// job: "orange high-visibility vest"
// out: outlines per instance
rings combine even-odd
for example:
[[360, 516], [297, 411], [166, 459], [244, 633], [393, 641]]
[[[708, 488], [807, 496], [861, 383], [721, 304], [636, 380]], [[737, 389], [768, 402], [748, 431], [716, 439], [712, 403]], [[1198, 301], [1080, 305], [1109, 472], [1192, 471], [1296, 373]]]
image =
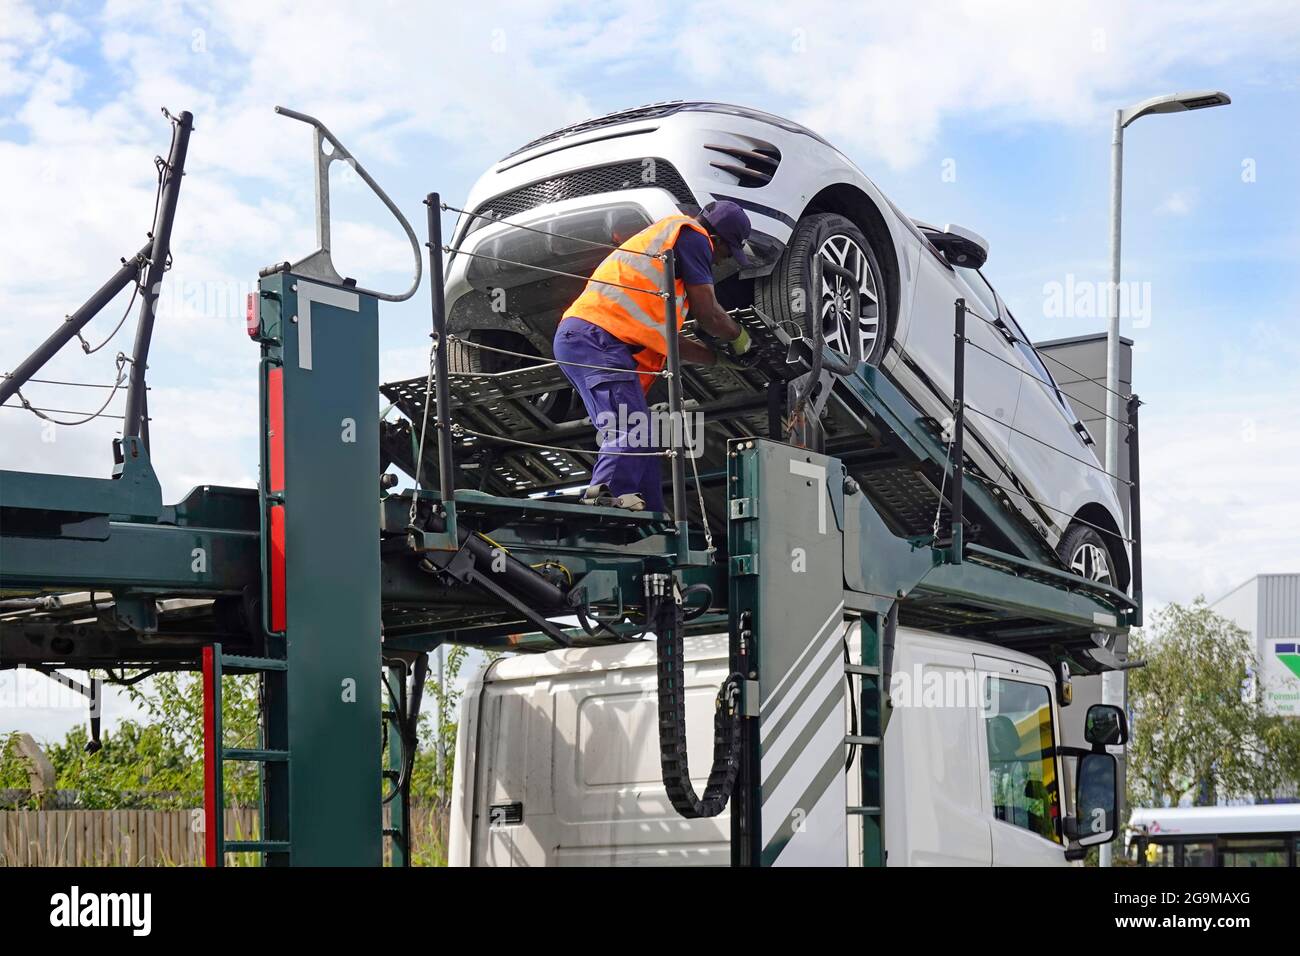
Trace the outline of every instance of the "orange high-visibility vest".
[[[675, 215], [659, 220], [626, 241], [596, 268], [583, 292], [564, 314], [564, 318], [577, 317], [606, 330], [623, 342], [642, 348], [634, 354], [637, 370], [658, 372], [664, 368], [668, 347], [665, 329], [664, 260], [637, 253], [662, 254], [672, 250], [683, 228], [693, 229], [708, 238], [708, 231], [688, 215]], [[678, 332], [688, 310], [683, 279], [677, 276], [674, 290], [677, 306]], [[639, 375], [643, 388], [647, 393], [656, 379], [650, 375]]]

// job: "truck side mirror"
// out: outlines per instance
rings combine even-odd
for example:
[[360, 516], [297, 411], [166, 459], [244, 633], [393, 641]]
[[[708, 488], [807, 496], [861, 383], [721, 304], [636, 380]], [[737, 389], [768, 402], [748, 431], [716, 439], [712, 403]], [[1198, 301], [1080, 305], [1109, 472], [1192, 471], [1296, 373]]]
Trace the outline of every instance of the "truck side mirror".
[[1090, 706], [1086, 714], [1084, 734], [1086, 741], [1097, 747], [1112, 745], [1122, 745], [1127, 742], [1128, 734], [1126, 715], [1120, 707], [1104, 704], [1095, 704]]
[[1115, 837], [1118, 794], [1117, 789], [1117, 762], [1115, 756], [1102, 752], [1085, 753], [1079, 758], [1076, 776], [1076, 817], [1067, 821], [1066, 834], [1082, 848], [1108, 842]]

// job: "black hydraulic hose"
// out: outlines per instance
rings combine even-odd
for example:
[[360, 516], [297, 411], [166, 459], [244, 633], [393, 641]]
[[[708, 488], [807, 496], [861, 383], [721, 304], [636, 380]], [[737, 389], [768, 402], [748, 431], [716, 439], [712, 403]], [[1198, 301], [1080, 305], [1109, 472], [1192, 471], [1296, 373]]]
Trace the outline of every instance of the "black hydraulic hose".
[[712, 604], [713, 592], [711, 587], [705, 583], [699, 583], [683, 589], [681, 594], [682, 604], [684, 609], [688, 599], [693, 595], [699, 593], [706, 595], [705, 601], [703, 605], [683, 612], [683, 621], [691, 621], [697, 619], [709, 610]]
[[893, 669], [897, 637], [899, 610], [899, 602], [895, 601], [890, 606], [884, 620], [884, 631], [881, 646], [881, 698], [878, 705], [881, 716], [881, 724], [882, 732], [886, 729], [893, 711], [891, 692]]
[[[649, 629], [648, 625], [636, 634], [624, 635], [615, 629], [606, 622], [596, 617], [594, 623], [588, 615], [589, 608], [584, 605], [575, 606], [575, 613], [584, 631], [593, 639], [600, 639], [604, 636], [612, 638], [621, 642], [631, 642], [641, 640]], [[600, 632], [604, 630], [604, 635]]]
[[[845, 678], [850, 711], [849, 734], [854, 737], [859, 734], [859, 721], [857, 705], [857, 692], [852, 677], [852, 673], [847, 669], [852, 663], [847, 635], [842, 641], [843, 647], [843, 657], [846, 668]], [[846, 771], [852, 768], [857, 748], [851, 746], [845, 749], [848, 751], [845, 764]]]
[[[408, 702], [409, 717], [400, 711], [400, 698], [393, 686], [387, 673], [382, 673], [382, 679], [390, 697], [397, 724], [402, 736], [403, 752], [403, 765], [400, 769], [393, 790], [382, 798], [383, 805], [390, 803], [408, 788], [414, 772], [415, 755], [418, 733], [412, 734], [412, 728], [418, 728], [419, 708], [418, 698], [413, 694], [412, 701]], [[427, 675], [428, 655], [423, 654], [420, 660], [424, 665], [424, 671]], [[419, 662], [417, 662], [417, 677], [419, 674]], [[412, 702], [415, 706], [409, 707]]]
[[[417, 658], [412, 683], [410, 699], [408, 703], [408, 735], [412, 745], [411, 750], [413, 754], [418, 744], [418, 724], [425, 684], [429, 669], [429, 652], [424, 652]], [[444, 690], [440, 687], [439, 692], [445, 696]]]
[[[501, 585], [539, 609], [556, 610], [564, 608], [567, 604], [567, 594], [531, 567], [458, 523], [457, 532], [458, 544], [467, 548], [479, 564], [490, 568], [498, 557], [504, 558], [504, 565], [496, 579]], [[428, 520], [429, 529], [435, 531], [445, 531], [445, 518], [435, 515]]]
[[654, 607], [654, 618], [657, 622], [659, 733], [661, 770], [666, 792], [675, 810], [685, 818], [704, 818], [716, 816], [726, 807], [739, 775], [742, 725], [739, 696], [745, 675], [733, 672], [723, 682], [717, 695], [714, 723], [714, 753], [713, 762], [703, 796], [697, 796], [690, 778], [686, 734], [682, 607], [670, 596], [659, 598]]

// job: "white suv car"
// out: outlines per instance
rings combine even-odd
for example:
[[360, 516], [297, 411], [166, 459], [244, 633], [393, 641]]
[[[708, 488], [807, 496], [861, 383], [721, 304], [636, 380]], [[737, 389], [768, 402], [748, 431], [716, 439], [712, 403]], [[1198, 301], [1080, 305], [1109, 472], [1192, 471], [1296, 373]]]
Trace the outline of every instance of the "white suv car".
[[[848, 354], [852, 335], [861, 337], [864, 362], [882, 370], [925, 415], [941, 422], [952, 413], [954, 300], [961, 296], [984, 321], [967, 321], [966, 383], [968, 456], [1007, 507], [1016, 509], [1070, 570], [1123, 589], [1129, 577], [1121, 508], [1112, 483], [1097, 461], [1092, 440], [1007, 308], [978, 269], [988, 251], [982, 239], [958, 227], [934, 228], [905, 217], [848, 158], [811, 130], [764, 112], [719, 103], [669, 102], [618, 112], [556, 131], [515, 151], [487, 171], [474, 185], [454, 234], [453, 247], [482, 257], [453, 254], [446, 267], [446, 296], [450, 330], [459, 336], [513, 351], [548, 356], [555, 323], [581, 289], [581, 282], [496, 262], [509, 259], [588, 276], [605, 251], [572, 238], [618, 243], [657, 219], [725, 198], [743, 206], [753, 223], [748, 271], [717, 274], [719, 300], [727, 307], [755, 306], [781, 324], [804, 324], [791, 305], [813, 295], [811, 260], [820, 255], [858, 276], [859, 314], [853, 317], [842, 279], [826, 279], [820, 304], [826, 344]], [[555, 421], [580, 418], [581, 411], [557, 390], [536, 397]], [[500, 354], [468, 348], [453, 358], [463, 370], [481, 371]]]

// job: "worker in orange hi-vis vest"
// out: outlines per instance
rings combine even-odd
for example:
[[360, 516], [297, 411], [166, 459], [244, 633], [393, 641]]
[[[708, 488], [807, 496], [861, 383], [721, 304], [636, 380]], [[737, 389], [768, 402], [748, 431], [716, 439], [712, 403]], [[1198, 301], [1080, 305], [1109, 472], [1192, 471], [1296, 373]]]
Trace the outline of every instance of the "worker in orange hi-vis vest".
[[[745, 212], [732, 201], [711, 202], [697, 216], [673, 215], [654, 223], [623, 243], [596, 268], [581, 295], [565, 313], [555, 332], [553, 352], [561, 367], [579, 393], [600, 438], [600, 453], [582, 500], [587, 503], [663, 511], [662, 457], [648, 440], [654, 435], [646, 396], [666, 362], [668, 334], [677, 334], [681, 361], [713, 366], [720, 360], [707, 346], [680, 336], [680, 322], [689, 314], [707, 334], [729, 343], [734, 354], [742, 354], [750, 348], [749, 334], [719, 305], [714, 292], [712, 266], [733, 258], [743, 269], [750, 264], [743, 248], [752, 228]], [[678, 329], [666, 330], [664, 287], [665, 254], [674, 257]]]

